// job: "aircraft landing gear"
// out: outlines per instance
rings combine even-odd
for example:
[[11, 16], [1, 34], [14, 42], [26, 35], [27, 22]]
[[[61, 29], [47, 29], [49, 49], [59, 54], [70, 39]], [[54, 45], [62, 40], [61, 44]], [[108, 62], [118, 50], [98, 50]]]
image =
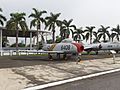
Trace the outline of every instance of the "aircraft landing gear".
[[81, 54], [77, 56], [79, 57], [78, 58], [76, 63], [77, 65], [79, 61], [80, 63], [81, 59]]
[[118, 49], [117, 51], [116, 49], [116, 53], [119, 53]]
[[52, 59], [52, 54], [51, 56], [48, 52], [48, 57], [51, 61]]
[[87, 51], [87, 55], [89, 55], [91, 51]]
[[67, 59], [67, 55], [65, 54], [63, 54], [63, 59], [66, 60]]
[[60, 59], [60, 55], [61, 54], [57, 53], [57, 59]]
[[94, 52], [97, 54], [95, 55], [98, 55], [98, 51]]

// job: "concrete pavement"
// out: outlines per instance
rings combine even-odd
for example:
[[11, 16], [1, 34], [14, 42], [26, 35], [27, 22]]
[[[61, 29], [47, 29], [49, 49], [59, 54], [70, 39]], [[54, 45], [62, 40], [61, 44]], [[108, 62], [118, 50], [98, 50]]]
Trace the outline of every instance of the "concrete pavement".
[[[120, 71], [118, 72], [112, 73], [104, 75], [103, 75], [96, 77], [89, 78], [82, 80], [75, 81], [73, 82], [67, 83], [60, 85], [59, 85], [52, 87], [41, 89], [42, 90], [120, 90]], [[30, 90], [35, 90], [36, 89], [32, 89]], [[27, 89], [29, 90], [31, 89]], [[39, 88], [38, 90], [40, 90]]]
[[[103, 71], [108, 70], [119, 68], [120, 68], [120, 57], [116, 57], [116, 62], [117, 63], [113, 64], [113, 58], [108, 58], [96, 59], [92, 59], [84, 60], [80, 62], [77, 65], [75, 61], [57, 61], [45, 61], [43, 65], [43, 60], [41, 64], [40, 63], [42, 61], [36, 61], [40, 64], [27, 65], [19, 67], [3, 68], [0, 69], [0, 90], [18, 90], [29, 87], [36, 85], [44, 84], [45, 83], [57, 81], [62, 80], [79, 76], [86, 75], [93, 73], [99, 72]], [[31, 62], [35, 62], [34, 60]], [[4, 81], [4, 85], [3, 83]]]

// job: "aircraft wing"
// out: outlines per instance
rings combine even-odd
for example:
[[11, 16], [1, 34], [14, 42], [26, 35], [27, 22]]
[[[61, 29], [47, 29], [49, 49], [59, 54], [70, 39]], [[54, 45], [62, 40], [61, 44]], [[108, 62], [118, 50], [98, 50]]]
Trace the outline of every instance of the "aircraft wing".
[[102, 48], [101, 44], [88, 44], [90, 45], [85, 45], [84, 48], [85, 51], [90, 50], [100, 50]]
[[85, 46], [84, 48], [84, 52], [85, 51], [92, 49], [93, 48], [89, 46]]
[[53, 54], [58, 53], [64, 53], [64, 51], [49, 51], [37, 50], [39, 51], [35, 50], [31, 50], [27, 52], [32, 53], [49, 53]]
[[112, 50], [109, 51], [113, 54], [116, 54], [116, 51]]

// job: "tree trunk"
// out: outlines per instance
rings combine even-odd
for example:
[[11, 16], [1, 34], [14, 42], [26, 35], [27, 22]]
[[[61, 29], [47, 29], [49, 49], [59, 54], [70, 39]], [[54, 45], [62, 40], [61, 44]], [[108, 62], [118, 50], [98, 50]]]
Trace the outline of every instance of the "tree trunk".
[[25, 47], [27, 47], [27, 43], [26, 45], [27, 39], [25, 35]]
[[[41, 30], [40, 24], [38, 21], [37, 26], [37, 50], [39, 50], [39, 35], [38, 37], [39, 33], [40, 28]], [[38, 53], [37, 52], [37, 54], [38, 54]]]
[[119, 34], [118, 37], [118, 41], [120, 41], [119, 38]]
[[113, 35], [112, 37], [112, 43], [113, 41]]
[[52, 39], [53, 37], [53, 44], [55, 41], [55, 30], [53, 30], [53, 34]]
[[38, 38], [39, 33], [37, 28], [37, 50], [39, 50], [39, 38], [38, 40], [39, 36]]
[[65, 39], [65, 31], [63, 34], [63, 39]]
[[106, 39], [105, 41], [105, 35], [103, 37], [105, 43]]
[[92, 35], [90, 33], [90, 44], [92, 44]]
[[16, 33], [16, 55], [18, 55], [18, 36], [19, 32], [17, 28]]
[[60, 33], [61, 41], [63, 40], [63, 35], [61, 34]]

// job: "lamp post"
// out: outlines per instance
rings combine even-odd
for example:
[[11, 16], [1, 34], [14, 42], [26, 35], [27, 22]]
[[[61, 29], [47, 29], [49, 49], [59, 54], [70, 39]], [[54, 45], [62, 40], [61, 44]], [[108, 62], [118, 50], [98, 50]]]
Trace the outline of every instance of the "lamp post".
[[2, 29], [0, 29], [0, 54], [2, 57]]

